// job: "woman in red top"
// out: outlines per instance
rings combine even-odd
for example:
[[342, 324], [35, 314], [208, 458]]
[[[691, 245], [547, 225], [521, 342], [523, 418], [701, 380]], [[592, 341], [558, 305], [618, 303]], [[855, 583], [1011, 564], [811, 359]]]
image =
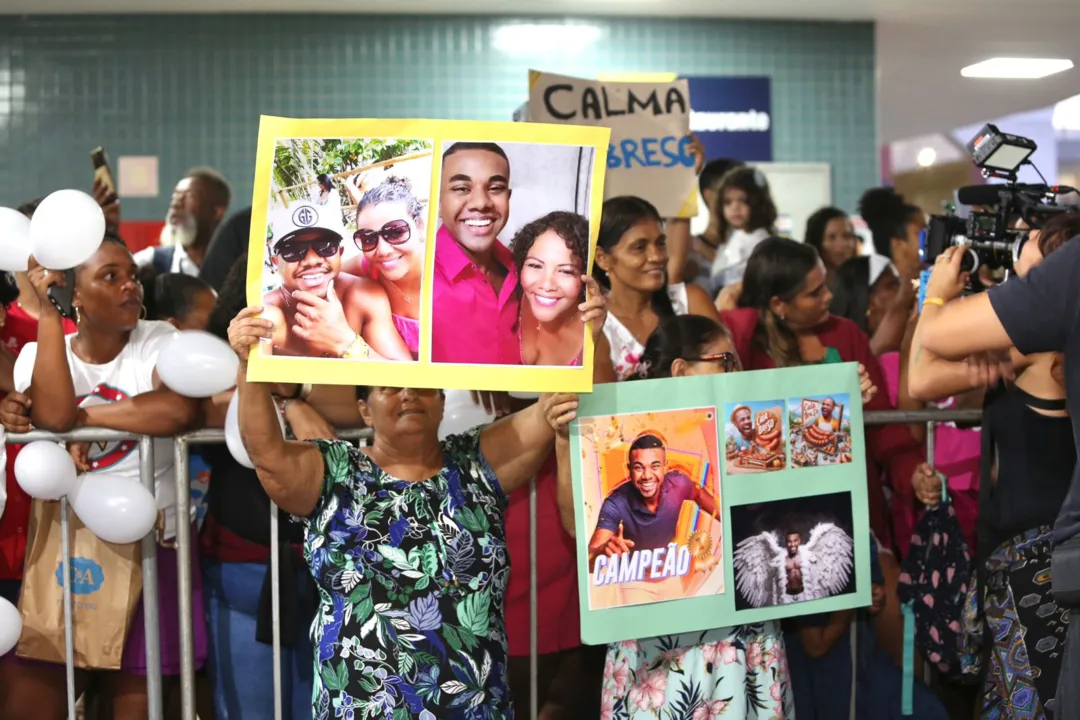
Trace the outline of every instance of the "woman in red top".
[[[862, 363], [876, 388], [887, 387], [881, 367], [871, 350], [868, 337], [852, 321], [832, 315], [828, 310], [832, 295], [826, 284], [824, 267], [814, 247], [788, 239], [772, 237], [759, 244], [749, 259], [736, 309], [720, 313], [735, 341], [736, 349], [747, 371], [837, 362]], [[905, 425], [885, 425], [867, 427], [867, 475], [870, 528], [884, 548], [893, 546], [888, 509], [881, 474], [885, 471], [893, 492], [892, 502], [915, 503], [912, 480], [925, 454]], [[900, 619], [893, 590], [898, 570], [895, 558], [882, 557], [888, 603], [878, 627], [881, 643], [893, 656], [900, 656], [900, 628], [889, 621]], [[888, 393], [878, 392], [864, 407], [868, 410], [892, 410]]]
[[[859, 362], [866, 368], [875, 387], [886, 387], [884, 375], [871, 350], [868, 338], [852, 321], [829, 314], [829, 306], [832, 296], [825, 282], [825, 271], [816, 251], [810, 246], [783, 238], [769, 238], [756, 247], [747, 268], [737, 309], [723, 312], [722, 319], [732, 333], [737, 349], [746, 369], [755, 370], [833, 362]], [[910, 479], [922, 456], [917, 443], [905, 426], [887, 425], [867, 428], [868, 474], [871, 528], [886, 545], [890, 537], [888, 517], [879, 471], [888, 469], [895, 493], [912, 498]], [[865, 407], [869, 410], [891, 409], [887, 393], [878, 393]]]

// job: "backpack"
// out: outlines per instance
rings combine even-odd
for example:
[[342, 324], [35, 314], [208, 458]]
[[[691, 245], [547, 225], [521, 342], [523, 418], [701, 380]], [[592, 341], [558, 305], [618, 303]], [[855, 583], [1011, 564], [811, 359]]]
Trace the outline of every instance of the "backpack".
[[908, 555], [902, 563], [898, 591], [904, 617], [904, 690], [905, 708], [909, 713], [910, 692], [908, 678], [913, 674], [914, 653], [916, 649], [947, 678], [956, 680], [970, 678], [962, 670], [964, 612], [969, 589], [973, 580], [971, 556], [959, 521], [948, 497], [946, 479], [942, 475], [942, 499], [939, 505], [926, 511], [915, 527]]
[[159, 275], [169, 274], [174, 260], [176, 248], [175, 246], [170, 246], [164, 247], [158, 246], [154, 248], [152, 262], [155, 272]]

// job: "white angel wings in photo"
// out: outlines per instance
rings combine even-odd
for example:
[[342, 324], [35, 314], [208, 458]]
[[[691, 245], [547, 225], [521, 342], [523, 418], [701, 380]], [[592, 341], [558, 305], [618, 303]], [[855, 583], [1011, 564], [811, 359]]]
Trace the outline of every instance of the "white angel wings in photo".
[[822, 522], [813, 527], [805, 544], [800, 545], [797, 555], [802, 572], [803, 592], [796, 594], [787, 593], [786, 551], [778, 534], [772, 531], [765, 531], [745, 539], [736, 546], [734, 553], [735, 580], [738, 591], [753, 607], [765, 607], [830, 597], [842, 591], [851, 577], [853, 566], [853, 539], [833, 523]]

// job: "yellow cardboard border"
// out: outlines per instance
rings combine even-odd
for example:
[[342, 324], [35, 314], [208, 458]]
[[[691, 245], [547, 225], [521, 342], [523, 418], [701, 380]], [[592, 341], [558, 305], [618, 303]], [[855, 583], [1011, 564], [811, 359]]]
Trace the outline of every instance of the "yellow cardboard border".
[[[610, 130], [605, 128], [532, 123], [463, 121], [445, 120], [301, 119], [261, 116], [255, 167], [247, 276], [247, 297], [250, 305], [262, 304], [262, 279], [266, 240], [266, 219], [268, 211], [275, 144], [278, 139], [377, 137], [418, 138], [433, 140], [433, 169], [426, 242], [425, 277], [433, 278], [442, 150], [445, 141], [481, 141], [586, 146], [595, 149], [589, 209], [590, 241], [588, 268], [591, 272], [600, 223]], [[426, 359], [430, 351], [430, 322], [421, 318], [420, 360], [410, 363], [347, 361], [333, 359], [268, 356], [253, 350], [248, 365], [248, 380], [262, 382], [304, 383], [508, 391], [547, 392], [591, 392], [594, 345], [590, 333], [586, 332], [583, 364], [579, 367], [553, 368], [549, 367], [431, 363]], [[423, 284], [422, 301], [428, 319], [432, 314], [432, 282]]]

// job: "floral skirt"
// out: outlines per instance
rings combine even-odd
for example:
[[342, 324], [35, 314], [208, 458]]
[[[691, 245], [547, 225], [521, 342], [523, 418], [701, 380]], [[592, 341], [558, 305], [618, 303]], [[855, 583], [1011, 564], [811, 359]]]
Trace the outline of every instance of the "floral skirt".
[[784, 641], [778, 623], [768, 622], [687, 634], [621, 642], [608, 647], [602, 691], [602, 720], [670, 720], [676, 718], [704, 720], [721, 717], [760, 720], [793, 720], [794, 713]]

